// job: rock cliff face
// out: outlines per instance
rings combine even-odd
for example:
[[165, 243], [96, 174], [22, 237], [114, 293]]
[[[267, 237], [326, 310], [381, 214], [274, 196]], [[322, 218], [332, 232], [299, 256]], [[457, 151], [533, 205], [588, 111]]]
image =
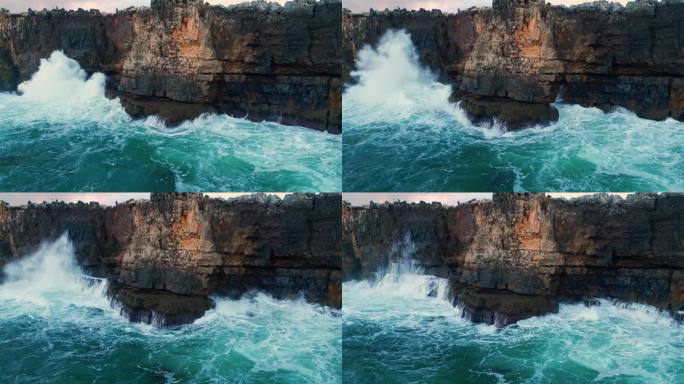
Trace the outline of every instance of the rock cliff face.
[[295, 0], [282, 5], [260, 1], [247, 5], [227, 7], [210, 6], [199, 0], [154, 0], [151, 8], [132, 8], [112, 14], [101, 14], [97, 11], [54, 11], [32, 12], [22, 15], [0, 14], [0, 91], [14, 91], [18, 83], [28, 79], [38, 68], [41, 59], [58, 50], [75, 59], [89, 72], [104, 72], [108, 77], [108, 88], [112, 96], [119, 96], [128, 113], [137, 117], [157, 114], [169, 124], [174, 125], [205, 112], [221, 112], [258, 121], [266, 119], [289, 125], [300, 125], [339, 134], [341, 127], [341, 3], [337, 0]]
[[344, 72], [348, 79], [356, 52], [365, 44], [376, 44], [386, 29], [406, 29], [411, 35], [421, 60], [454, 88], [454, 99], [462, 100], [462, 106], [476, 122], [499, 117], [513, 128], [558, 119], [557, 111], [548, 104], [560, 97], [566, 102], [608, 109], [618, 106], [624, 107], [646, 118], [660, 120], [670, 117], [684, 121], [684, 35], [680, 27], [684, 21], [684, 3], [677, 1], [658, 2], [643, 0], [624, 6], [604, 1], [570, 8], [546, 4], [542, 1], [495, 0], [492, 8], [474, 8], [454, 14], [443, 14], [438, 11], [410, 11], [401, 10], [352, 14], [345, 10], [343, 16], [343, 46]]
[[56, 203], [15, 207], [0, 205], [0, 267], [15, 258], [25, 256], [37, 248], [42, 241], [54, 240], [67, 230], [79, 262], [87, 273], [110, 280], [110, 294], [121, 307], [122, 314], [134, 321], [155, 322], [159, 325], [171, 325], [192, 322], [213, 305], [208, 295], [221, 295], [236, 298], [251, 290], [261, 290], [280, 298], [304, 296], [308, 301], [338, 308], [341, 304], [341, 196], [337, 194], [295, 194], [280, 198], [264, 195], [229, 200], [213, 199], [198, 194], [152, 194], [150, 201], [128, 202], [111, 207], [102, 207], [97, 204], [72, 204]]
[[397, 256], [393, 249], [411, 239], [415, 250], [415, 261], [429, 273], [450, 279], [453, 303], [463, 307], [465, 316], [476, 322], [492, 323], [502, 326], [531, 316], [556, 311], [559, 302], [586, 300], [602, 297], [653, 305], [677, 316], [684, 307], [684, 194], [642, 194], [629, 196], [626, 200], [600, 195], [589, 198], [569, 201], [551, 198], [542, 194], [495, 194], [492, 201], [473, 202], [453, 207], [443, 207], [439, 205], [395, 203], [362, 208], [343, 206], [343, 259], [344, 279], [366, 278]]

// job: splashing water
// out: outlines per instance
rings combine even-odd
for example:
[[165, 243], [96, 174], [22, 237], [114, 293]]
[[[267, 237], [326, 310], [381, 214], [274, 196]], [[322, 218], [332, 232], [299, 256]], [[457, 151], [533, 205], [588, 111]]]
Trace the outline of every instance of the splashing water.
[[389, 30], [381, 39], [376, 49], [365, 47], [358, 54], [357, 71], [352, 74], [358, 82], [345, 90], [343, 108], [344, 145], [343, 156], [345, 167], [343, 183], [345, 190], [370, 191], [572, 191], [581, 190], [604, 191], [628, 190], [633, 191], [674, 191], [684, 189], [684, 123], [670, 119], [658, 122], [639, 118], [635, 114], [620, 108], [609, 114], [597, 109], [559, 103], [554, 104], [559, 110], [560, 120], [548, 127], [507, 132], [498, 125], [491, 127], [472, 125], [459, 105], [448, 102], [452, 87], [436, 82], [436, 76], [422, 67], [410, 38], [406, 32]]
[[44, 244], [34, 254], [8, 264], [4, 269], [4, 280], [0, 287], [0, 354], [8, 358], [0, 359], [0, 382], [83, 383], [100, 382], [161, 383], [341, 383], [341, 319], [336, 312], [300, 301], [280, 301], [263, 294], [239, 300], [215, 299], [216, 307], [192, 325], [162, 330], [148, 325], [128, 323], [110, 305], [105, 295], [107, 282], [85, 276], [76, 264], [73, 249], [66, 235], [54, 242]]
[[105, 280], [89, 277], [84, 274], [76, 262], [72, 245], [66, 233], [53, 242], [42, 243], [35, 253], [28, 257], [23, 258], [6, 265], [3, 271], [3, 279], [0, 288], [0, 301], [10, 303], [14, 306], [24, 304], [37, 308], [47, 308], [54, 306], [63, 308], [75, 304], [101, 309], [109, 308], [109, 302], [105, 295], [107, 284]]
[[423, 274], [414, 264], [395, 264], [375, 280], [343, 283], [343, 374], [345, 383], [457, 383], [469, 384], [492, 383], [675, 383], [684, 381], [684, 327], [652, 307], [634, 304], [628, 305], [600, 299], [600, 306], [561, 305], [559, 313], [528, 319], [502, 329], [489, 325], [471, 323], [461, 317], [462, 312], [448, 301], [447, 280]]
[[165, 128], [155, 117], [133, 122], [118, 101], [105, 98], [105, 76], [97, 73], [88, 78], [77, 62], [55, 51], [48, 59], [42, 60], [39, 69], [30, 80], [19, 85], [19, 94], [0, 93], [0, 189], [15, 191], [203, 191], [212, 190], [231, 191], [341, 191], [341, 137], [300, 127], [289, 127], [274, 123], [256, 123], [223, 115], [207, 114], [173, 129]]

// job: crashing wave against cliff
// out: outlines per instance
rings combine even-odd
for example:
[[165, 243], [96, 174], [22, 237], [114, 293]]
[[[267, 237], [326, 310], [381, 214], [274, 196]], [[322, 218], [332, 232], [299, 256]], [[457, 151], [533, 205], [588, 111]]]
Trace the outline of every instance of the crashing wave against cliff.
[[62, 275], [75, 276], [75, 268], [96, 278], [107, 280], [106, 293], [124, 316], [132, 321], [168, 326], [193, 322], [215, 305], [210, 296], [238, 298], [251, 291], [263, 291], [279, 299], [304, 299], [310, 302], [337, 308], [341, 306], [340, 236], [339, 232], [341, 196], [337, 194], [293, 194], [282, 198], [260, 194], [228, 200], [214, 199], [198, 194], [152, 194], [151, 200], [131, 201], [106, 208], [95, 203], [46, 203], [15, 207], [0, 203], [0, 268], [19, 260], [38, 251], [41, 243], [58, 239], [57, 246], [68, 243], [73, 258], [45, 259], [67, 264]]
[[479, 122], [498, 119], [515, 128], [558, 120], [558, 114], [551, 104], [560, 96], [565, 102], [609, 110], [621, 106], [645, 118], [659, 120], [670, 118], [684, 121], [684, 73], [682, 69], [683, 53], [677, 48], [684, 43], [684, 37], [675, 31], [684, 20], [684, 3], [680, 1], [645, 1], [629, 2], [625, 8], [603, 1], [572, 7], [554, 6], [541, 1], [496, 0], [491, 8], [473, 8], [454, 14], [431, 11], [388, 10], [363, 14], [343, 13], [343, 38], [344, 77], [348, 79], [359, 51], [365, 44], [376, 45], [387, 29], [405, 29], [410, 33], [421, 62], [440, 74], [441, 80], [454, 86], [453, 98], [459, 100], [472, 119]]
[[556, 199], [540, 194], [495, 194], [492, 201], [476, 201], [453, 207], [444, 207], [433, 204], [413, 204], [399, 203], [343, 208], [343, 267], [345, 280], [369, 278], [397, 259], [393, 246], [406, 243], [405, 236], [410, 236], [413, 251], [412, 262], [426, 273], [450, 279], [450, 300], [462, 309], [463, 316], [473, 321], [503, 326], [533, 316], [557, 311], [560, 303], [584, 301], [592, 305], [594, 297], [649, 304], [680, 318], [684, 304], [683, 253], [679, 223], [684, 207], [684, 194], [636, 194], [623, 199], [602, 194], [573, 200]]
[[337, 0], [316, 1], [306, 0], [291, 1], [279, 6], [261, 1], [229, 7], [213, 6], [200, 1], [178, 0], [154, 0], [151, 7], [131, 8], [111, 14], [104, 14], [97, 11], [31, 11], [25, 14], [0, 13], [0, 48], [0, 91], [12, 91], [38, 69], [40, 59], [48, 57], [53, 51], [61, 51], [78, 62], [88, 73], [103, 72], [107, 77], [107, 87], [112, 96], [118, 96], [128, 113], [134, 117], [157, 115], [169, 125], [176, 125], [207, 112], [224, 113], [256, 121], [269, 120], [288, 125], [299, 125], [333, 133], [341, 133], [341, 87], [339, 29], [342, 6]]

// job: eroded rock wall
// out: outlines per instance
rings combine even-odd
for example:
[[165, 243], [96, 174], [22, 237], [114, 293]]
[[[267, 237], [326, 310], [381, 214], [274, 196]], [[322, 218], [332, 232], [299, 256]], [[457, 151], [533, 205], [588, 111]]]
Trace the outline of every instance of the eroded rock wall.
[[554, 311], [559, 302], [604, 297], [649, 304], [676, 314], [684, 307], [684, 194], [634, 195], [624, 200], [602, 196], [589, 199], [567, 201], [538, 194], [495, 194], [493, 200], [462, 204], [456, 207], [438, 208], [428, 205], [391, 204], [362, 208], [344, 207], [344, 279], [364, 278], [385, 265], [393, 253], [392, 247], [402, 243], [407, 232], [415, 238], [416, 260], [430, 272], [451, 279], [454, 303], [464, 307], [466, 315], [474, 320], [504, 325], [529, 316]]
[[31, 253], [41, 242], [55, 239], [67, 230], [74, 245], [77, 259], [88, 273], [109, 279], [114, 297], [122, 304], [124, 312], [134, 320], [150, 321], [153, 313], [167, 315], [166, 324], [191, 322], [210, 306], [209, 294], [236, 298], [251, 290], [260, 290], [281, 298], [294, 298], [303, 295], [308, 301], [337, 308], [341, 307], [341, 196], [337, 194], [293, 194], [281, 199], [266, 195], [230, 200], [212, 199], [198, 194], [152, 194], [151, 200], [122, 203], [112, 207], [102, 207], [97, 204], [70, 204], [56, 203], [16, 207], [0, 206], [0, 265]]
[[673, 1], [658, 2], [642, 1], [624, 7], [606, 2], [571, 8], [546, 4], [542, 1], [521, 2], [508, 0], [495, 2], [492, 8], [474, 8], [454, 14], [443, 14], [438, 11], [410, 11], [401, 10], [352, 14], [345, 10], [343, 17], [343, 54], [346, 77], [352, 68], [355, 55], [364, 44], [376, 44], [386, 29], [405, 29], [410, 33], [422, 62], [454, 86], [454, 98], [464, 101], [462, 105], [475, 120], [482, 119], [487, 111], [490, 117], [513, 118], [503, 115], [495, 102], [517, 103], [518, 114], [529, 109], [529, 121], [535, 122], [535, 116], [550, 120], [558, 117], [538, 104], [547, 105], [560, 97], [566, 102], [609, 109], [615, 106], [625, 107], [646, 118], [659, 120], [670, 117], [684, 121], [684, 35], [680, 27], [684, 22], [684, 3]]
[[47, 58], [54, 50], [62, 50], [90, 73], [99, 71], [107, 74], [110, 93], [119, 96], [128, 112], [137, 117], [157, 114], [172, 125], [206, 112], [221, 112], [258, 121], [269, 120], [289, 125], [300, 125], [336, 133], [341, 132], [341, 2], [334, 0], [296, 0], [282, 6], [260, 2], [251, 5], [226, 7], [207, 5], [200, 1], [184, 2], [156, 2], [152, 8], [132, 8], [112, 14], [101, 14], [96, 11], [58, 11], [30, 12], [24, 15], [0, 14], [0, 91], [13, 91], [21, 81], [27, 80], [38, 68], [41, 58]]

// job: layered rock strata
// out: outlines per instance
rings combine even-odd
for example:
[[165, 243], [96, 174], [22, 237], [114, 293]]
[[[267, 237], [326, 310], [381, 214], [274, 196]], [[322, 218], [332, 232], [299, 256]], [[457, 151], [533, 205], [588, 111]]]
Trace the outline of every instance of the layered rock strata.
[[414, 262], [431, 274], [451, 279], [451, 300], [463, 309], [464, 316], [474, 321], [503, 326], [528, 317], [556, 311], [559, 303], [583, 301], [593, 303], [592, 298], [606, 298], [653, 305], [678, 317], [684, 308], [684, 194], [632, 194], [624, 200], [618, 197], [601, 195], [575, 200], [554, 199], [542, 194], [494, 194], [492, 201], [477, 201], [446, 208], [438, 204], [414, 204], [398, 203], [357, 207], [343, 206], [343, 267], [345, 280], [368, 278], [398, 258], [397, 248], [409, 241], [414, 252]]
[[[557, 120], [558, 115], [549, 104], [560, 98], [566, 102], [610, 110], [615, 107], [623, 107], [644, 118], [662, 120], [669, 117], [684, 121], [684, 39], [680, 26], [684, 23], [684, 2], [640, 0], [624, 7], [619, 4], [602, 1], [571, 7], [555, 6], [539, 1], [496, 0], [491, 8], [473, 8], [454, 14], [444, 14], [439, 11], [412, 11], [400, 10], [354, 14], [345, 10], [343, 16], [343, 48], [344, 70], [347, 81], [357, 52], [366, 44], [375, 45], [387, 29], [406, 29], [410, 34], [422, 63], [438, 73], [441, 80], [453, 86], [453, 99], [465, 101], [460, 105], [477, 121], [499, 119], [515, 128]], [[522, 121], [518, 114], [506, 113], [510, 107], [529, 117]]]
[[0, 267], [10, 261], [30, 254], [44, 241], [54, 240], [67, 231], [73, 244], [78, 262], [89, 275], [109, 279], [109, 293], [121, 309], [121, 313], [133, 321], [153, 322], [163, 326], [192, 322], [213, 305], [210, 295], [237, 298], [250, 291], [264, 291], [278, 298], [295, 298], [303, 296], [307, 301], [337, 308], [341, 307], [341, 194], [289, 194], [282, 200], [275, 196], [257, 195], [228, 200], [214, 199], [198, 194], [152, 194], [150, 201], [132, 201], [106, 207], [93, 203], [66, 204], [55, 203], [14, 207], [0, 204]]
[[58, 49], [77, 61], [88, 73], [101, 72], [107, 75], [109, 95], [119, 96], [127, 112], [136, 117], [158, 115], [171, 126], [206, 112], [220, 112], [257, 121], [266, 120], [277, 121], [287, 125], [299, 125], [335, 133], [341, 132], [341, 3], [337, 0], [294, 0], [281, 5], [259, 1], [231, 7], [211, 6], [200, 0], [153, 0], [151, 8], [131, 8], [111, 14], [102, 14], [97, 11], [30, 11], [25, 14], [0, 13], [0, 91], [14, 91], [19, 83], [28, 79], [39, 68], [40, 60]]

